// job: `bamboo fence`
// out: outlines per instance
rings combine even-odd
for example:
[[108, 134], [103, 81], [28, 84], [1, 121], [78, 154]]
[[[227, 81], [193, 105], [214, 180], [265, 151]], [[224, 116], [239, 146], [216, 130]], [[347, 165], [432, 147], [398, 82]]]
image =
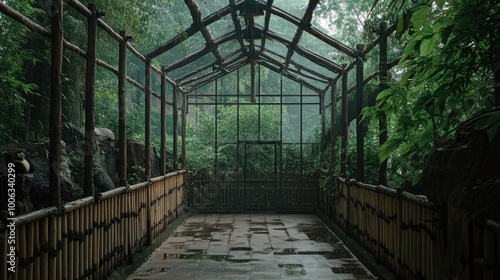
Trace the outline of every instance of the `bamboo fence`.
[[[99, 194], [96, 198], [88, 197], [66, 204], [60, 209], [53, 207], [22, 215], [15, 220], [16, 258], [15, 273], [6, 270], [8, 247], [7, 238], [9, 233], [5, 229], [5, 225], [0, 226], [0, 246], [1, 252], [0, 279], [51, 279], [104, 279], [116, 268], [131, 261], [132, 256], [145, 247], [149, 229], [153, 238], [157, 236], [173, 221], [183, 213], [184, 205], [183, 193], [185, 177], [185, 171], [178, 171], [152, 179], [150, 183], [143, 183], [131, 186], [118, 188]], [[147, 220], [151, 219], [151, 226], [148, 230]], [[147, 204], [149, 192], [151, 204]]]
[[[442, 279], [444, 251], [446, 246], [445, 227], [442, 223], [442, 213], [439, 205], [428, 202], [425, 196], [420, 196], [390, 188], [365, 184], [353, 180], [349, 181], [340, 178], [340, 183], [334, 188], [322, 191], [319, 199], [320, 209], [349, 236], [354, 239], [375, 257], [376, 261], [387, 268], [395, 274], [396, 279]], [[500, 279], [500, 223], [490, 220], [482, 221], [468, 220], [465, 228], [469, 228], [464, 249], [461, 256], [463, 274], [461, 279], [480, 279], [487, 280]]]

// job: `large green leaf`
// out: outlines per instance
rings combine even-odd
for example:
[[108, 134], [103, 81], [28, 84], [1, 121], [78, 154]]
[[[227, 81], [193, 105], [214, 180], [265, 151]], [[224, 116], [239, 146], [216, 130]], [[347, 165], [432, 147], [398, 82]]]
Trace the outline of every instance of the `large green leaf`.
[[424, 25], [427, 19], [427, 17], [430, 11], [430, 8], [426, 6], [419, 6], [414, 12], [411, 18], [411, 21], [415, 30], [420, 30]]
[[420, 44], [420, 55], [423, 56], [427, 56], [432, 53], [432, 52], [434, 48], [434, 39], [433, 37], [429, 38], [423, 38]]
[[390, 154], [400, 146], [403, 142], [403, 140], [399, 138], [392, 138], [394, 139], [390, 139], [383, 144], [380, 148], [378, 153], [379, 161], [380, 162], [382, 162], [386, 160]]

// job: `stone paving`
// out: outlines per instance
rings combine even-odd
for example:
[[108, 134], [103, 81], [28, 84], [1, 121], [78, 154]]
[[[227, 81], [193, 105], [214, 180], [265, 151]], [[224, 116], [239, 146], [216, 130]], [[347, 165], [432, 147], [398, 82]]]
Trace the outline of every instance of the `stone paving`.
[[275, 214], [197, 214], [188, 218], [174, 232], [150, 257], [145, 263], [129, 276], [128, 280], [153, 279], [200, 279], [207, 280], [218, 279], [245, 280], [284, 279], [375, 279], [371, 273], [363, 266], [341, 242], [315, 215]]

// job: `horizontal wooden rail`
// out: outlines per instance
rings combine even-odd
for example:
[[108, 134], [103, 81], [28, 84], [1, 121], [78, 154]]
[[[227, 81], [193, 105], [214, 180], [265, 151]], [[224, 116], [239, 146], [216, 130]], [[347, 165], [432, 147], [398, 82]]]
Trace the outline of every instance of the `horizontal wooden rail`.
[[[132, 256], [146, 247], [147, 230], [146, 225], [148, 218], [146, 209], [150, 208], [153, 238], [157, 236], [173, 221], [183, 213], [184, 205], [184, 193], [185, 171], [178, 171], [152, 179], [151, 182], [142, 183], [128, 188], [122, 187], [99, 194], [96, 198], [88, 197], [68, 203], [60, 209], [52, 207], [19, 216], [5, 224], [0, 222], [0, 279], [104, 279], [116, 268], [130, 261]], [[15, 236], [10, 240], [15, 240], [14, 272], [8, 271], [6, 265], [10, 258], [9, 236]], [[15, 232], [7, 227], [11, 221], [15, 224]], [[150, 205], [147, 204], [148, 187], [151, 194]]]

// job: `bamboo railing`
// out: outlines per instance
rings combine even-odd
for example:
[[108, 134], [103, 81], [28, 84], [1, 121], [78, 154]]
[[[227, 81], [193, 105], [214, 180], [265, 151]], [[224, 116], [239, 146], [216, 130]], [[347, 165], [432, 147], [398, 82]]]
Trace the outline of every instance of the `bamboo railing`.
[[[442, 279], [444, 254], [446, 246], [446, 226], [440, 210], [439, 205], [428, 202], [424, 196], [419, 196], [381, 186], [375, 186], [361, 183], [354, 180], [348, 182], [340, 178], [340, 183], [334, 188], [320, 192], [319, 204], [322, 211], [350, 237], [354, 239], [371, 254], [375, 257], [376, 261], [394, 273], [396, 279]], [[470, 228], [466, 235], [464, 249], [461, 256], [463, 276], [459, 279], [482, 279], [487, 280], [500, 279], [500, 223], [491, 220], [483, 221], [472, 220], [466, 221], [465, 228]]]
[[[122, 187], [99, 194], [98, 198], [88, 197], [66, 204], [60, 209], [53, 207], [15, 217], [15, 238], [16, 242], [15, 273], [6, 270], [10, 245], [8, 241], [9, 232], [2, 224], [0, 234], [0, 270], [0, 279], [105, 279], [116, 268], [131, 261], [132, 256], [145, 248], [148, 232], [155, 238], [173, 221], [183, 213], [184, 203], [183, 195], [185, 171], [178, 171], [152, 179], [151, 182], [134, 185], [128, 188]], [[151, 213], [151, 229], [147, 228], [147, 213]], [[148, 192], [151, 196], [150, 205], [146, 205]]]

